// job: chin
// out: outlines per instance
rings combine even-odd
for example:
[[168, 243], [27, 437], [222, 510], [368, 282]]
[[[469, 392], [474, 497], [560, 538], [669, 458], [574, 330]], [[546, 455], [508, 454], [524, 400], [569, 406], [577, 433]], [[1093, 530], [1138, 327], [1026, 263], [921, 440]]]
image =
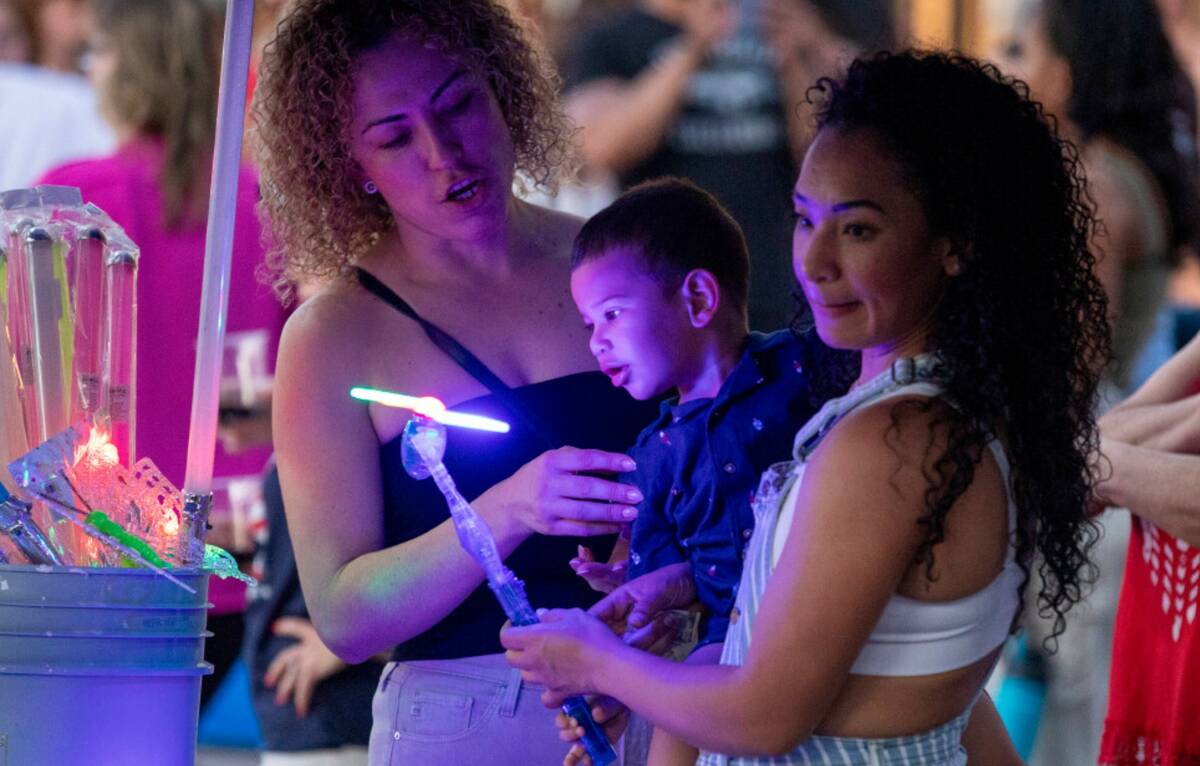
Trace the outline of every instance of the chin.
[[860, 349], [862, 346], [854, 342], [843, 333], [839, 333], [833, 328], [818, 323], [816, 326], [816, 332], [821, 341], [828, 347], [839, 350], [851, 350]]

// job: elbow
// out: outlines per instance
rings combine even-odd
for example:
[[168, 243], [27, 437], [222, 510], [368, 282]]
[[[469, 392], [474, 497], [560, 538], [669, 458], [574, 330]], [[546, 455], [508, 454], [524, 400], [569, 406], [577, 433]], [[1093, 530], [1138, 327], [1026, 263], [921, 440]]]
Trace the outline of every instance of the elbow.
[[778, 757], [783, 756], [793, 751], [805, 740], [811, 736], [811, 730], [800, 730], [795, 728], [773, 727], [767, 727], [765, 731], [761, 732], [759, 740], [752, 747], [754, 756], [765, 757]]
[[361, 663], [375, 654], [363, 639], [363, 636], [351, 630], [346, 629], [346, 623], [341, 621], [318, 620], [314, 614], [313, 621], [321, 640], [331, 652], [344, 662], [351, 665]]
[[391, 646], [344, 612], [314, 608], [316, 604], [310, 604], [310, 618], [322, 642], [332, 653], [345, 663], [352, 665], [361, 663], [376, 655], [382, 650]]
[[781, 716], [778, 709], [759, 711], [737, 729], [739, 742], [731, 743], [733, 752], [750, 757], [780, 757], [792, 752], [803, 742], [812, 736], [817, 723], [797, 719], [795, 716]]

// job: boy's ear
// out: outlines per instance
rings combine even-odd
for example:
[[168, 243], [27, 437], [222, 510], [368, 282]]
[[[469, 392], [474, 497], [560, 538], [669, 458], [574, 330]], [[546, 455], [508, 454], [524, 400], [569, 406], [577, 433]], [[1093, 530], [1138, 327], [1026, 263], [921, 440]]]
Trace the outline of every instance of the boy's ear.
[[706, 327], [713, 319], [720, 305], [720, 287], [715, 275], [704, 269], [694, 269], [686, 275], [680, 288], [680, 292], [693, 327], [698, 328]]

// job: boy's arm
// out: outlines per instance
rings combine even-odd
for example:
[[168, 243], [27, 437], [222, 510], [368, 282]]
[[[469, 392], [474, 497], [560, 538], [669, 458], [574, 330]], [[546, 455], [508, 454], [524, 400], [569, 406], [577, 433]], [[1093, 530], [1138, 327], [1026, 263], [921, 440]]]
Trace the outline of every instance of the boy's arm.
[[672, 481], [674, 474], [669, 457], [662, 448], [644, 447], [631, 453], [640, 468], [628, 475], [643, 493], [644, 501], [638, 506], [639, 512], [631, 528], [628, 578], [632, 579], [665, 566], [685, 562], [687, 558], [679, 540], [674, 510], [683, 493], [674, 492]]

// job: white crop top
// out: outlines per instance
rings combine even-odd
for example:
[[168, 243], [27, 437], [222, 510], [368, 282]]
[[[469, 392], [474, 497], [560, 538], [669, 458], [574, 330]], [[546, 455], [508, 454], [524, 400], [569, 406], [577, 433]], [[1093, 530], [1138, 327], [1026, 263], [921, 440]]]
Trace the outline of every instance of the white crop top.
[[[1002, 571], [983, 589], [957, 600], [940, 602], [921, 601], [893, 593], [867, 642], [863, 647], [851, 670], [853, 674], [885, 676], [911, 676], [936, 674], [967, 666], [986, 656], [1006, 641], [1019, 605], [1019, 592], [1023, 574], [1015, 559], [1015, 549], [1010, 543]], [[794, 469], [795, 477], [780, 509], [772, 546], [772, 565], [777, 564], [791, 527], [799, 487], [803, 479], [805, 463], [800, 461]], [[1000, 443], [994, 439], [988, 443], [1008, 492], [1008, 517], [1010, 537], [1016, 530], [1016, 507], [1012, 497], [1009, 462]], [[938, 396], [943, 392], [935, 383], [918, 382], [891, 389], [882, 395], [858, 402], [850, 409], [899, 396]]]

